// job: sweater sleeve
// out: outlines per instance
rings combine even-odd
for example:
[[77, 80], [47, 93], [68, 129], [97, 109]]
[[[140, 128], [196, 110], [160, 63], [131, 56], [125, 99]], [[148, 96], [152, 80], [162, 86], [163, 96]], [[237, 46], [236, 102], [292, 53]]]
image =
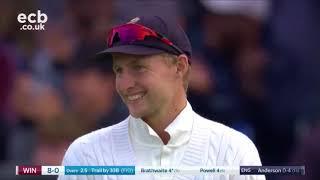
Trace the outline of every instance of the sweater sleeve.
[[[239, 157], [240, 162], [240, 166], [262, 166], [258, 151], [254, 144], [249, 138], [244, 135], [243, 136], [243, 148], [242, 153], [237, 153], [242, 156]], [[241, 179], [246, 180], [265, 180], [265, 176], [263, 175], [243, 175]]]
[[[88, 164], [86, 161], [83, 151], [81, 142], [77, 140], [70, 145], [66, 152], [62, 162], [62, 166], [83, 166]], [[93, 179], [88, 176], [82, 175], [59, 175], [58, 180], [82, 180]]]
[[[94, 131], [78, 138], [70, 145], [66, 152], [62, 162], [62, 166], [108, 166], [113, 165], [112, 161], [113, 161], [112, 157], [111, 148], [110, 142], [111, 142], [110, 136], [111, 130], [110, 128], [102, 128], [102, 129]], [[115, 179], [114, 176], [84, 175], [60, 175], [57, 180], [81, 180]]]
[[[217, 161], [217, 165], [228, 166], [261, 166], [261, 163], [258, 151], [254, 144], [247, 136], [240, 132], [228, 127], [226, 127], [223, 132], [219, 142], [215, 144], [220, 148], [216, 148], [218, 153]], [[265, 180], [265, 175], [230, 175], [228, 180]], [[218, 139], [220, 138], [215, 138]]]

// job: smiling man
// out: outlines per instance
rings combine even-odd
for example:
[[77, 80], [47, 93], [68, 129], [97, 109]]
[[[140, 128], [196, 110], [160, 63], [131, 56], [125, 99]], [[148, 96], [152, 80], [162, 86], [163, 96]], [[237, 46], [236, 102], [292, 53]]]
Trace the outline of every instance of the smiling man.
[[[113, 60], [113, 70], [115, 74], [116, 90], [128, 108], [130, 115], [124, 120], [118, 124], [98, 130], [83, 136], [75, 140], [68, 149], [63, 160], [63, 165], [80, 166], [122, 166], [126, 165], [147, 166], [228, 166], [253, 165], [261, 165], [259, 155], [255, 146], [245, 135], [221, 124], [204, 118], [193, 111], [187, 99], [188, 78], [191, 66], [191, 46], [187, 36], [179, 25], [157, 16], [138, 17], [125, 24], [114, 27], [108, 35], [108, 48], [98, 54], [99, 58], [109, 58]], [[181, 179], [227, 179], [234, 180], [254, 179], [264, 180], [265, 176], [205, 175], [185, 175], [181, 174], [164, 176], [150, 175], [120, 176], [60, 176], [59, 179]]]

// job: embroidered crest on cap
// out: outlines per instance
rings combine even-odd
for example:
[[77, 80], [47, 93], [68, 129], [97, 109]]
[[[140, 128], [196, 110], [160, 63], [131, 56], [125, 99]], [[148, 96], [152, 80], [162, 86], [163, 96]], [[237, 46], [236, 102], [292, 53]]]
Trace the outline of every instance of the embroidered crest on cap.
[[139, 21], [141, 19], [138, 17], [136, 17], [134, 18], [127, 23], [133, 23], [133, 24]]

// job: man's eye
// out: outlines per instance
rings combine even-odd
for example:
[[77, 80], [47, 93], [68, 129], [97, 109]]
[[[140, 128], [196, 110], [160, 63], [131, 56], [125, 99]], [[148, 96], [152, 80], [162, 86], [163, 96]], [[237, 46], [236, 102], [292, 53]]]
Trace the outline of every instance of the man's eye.
[[136, 65], [133, 67], [135, 71], [143, 72], [145, 69], [145, 67], [140, 65]]

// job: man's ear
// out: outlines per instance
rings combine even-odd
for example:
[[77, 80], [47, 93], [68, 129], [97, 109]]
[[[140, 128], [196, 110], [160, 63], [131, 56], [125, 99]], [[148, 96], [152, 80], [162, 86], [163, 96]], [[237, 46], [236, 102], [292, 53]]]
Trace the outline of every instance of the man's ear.
[[177, 58], [177, 64], [176, 62], [177, 70], [177, 74], [181, 77], [183, 77], [187, 72], [189, 68], [190, 64], [187, 62], [189, 61], [188, 57], [184, 54], [180, 55]]

